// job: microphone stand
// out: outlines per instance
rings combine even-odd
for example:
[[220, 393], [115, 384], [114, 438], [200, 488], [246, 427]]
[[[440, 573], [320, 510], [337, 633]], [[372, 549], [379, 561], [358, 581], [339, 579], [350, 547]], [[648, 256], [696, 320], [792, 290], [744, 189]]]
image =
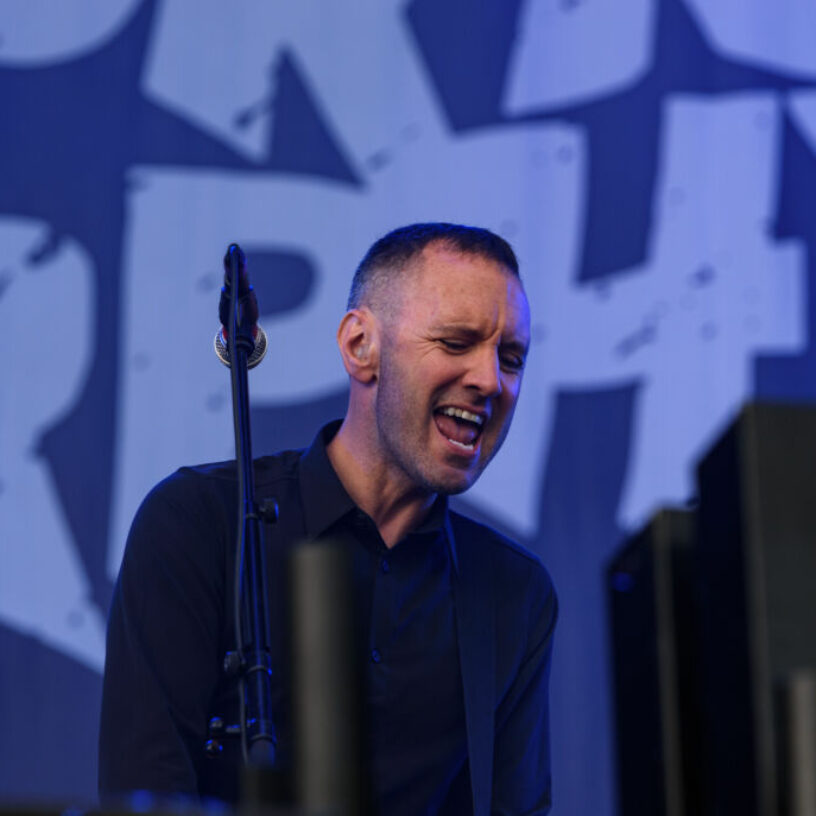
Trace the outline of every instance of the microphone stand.
[[[244, 815], [271, 814], [267, 805], [291, 798], [287, 782], [274, 768], [277, 739], [272, 719], [271, 684], [272, 675], [265, 560], [261, 522], [277, 520], [277, 504], [269, 498], [259, 507], [255, 498], [254, 472], [251, 448], [247, 370], [258, 363], [266, 348], [266, 336], [257, 325], [257, 301], [245, 273], [245, 257], [237, 244], [230, 244], [225, 257], [225, 285], [219, 310], [222, 325], [228, 327], [226, 350], [220, 332], [215, 341], [216, 355], [230, 366], [239, 495], [234, 597], [236, 651], [226, 653], [224, 671], [239, 676], [240, 732], [245, 765], [243, 785]], [[305, 807], [302, 811], [287, 809], [274, 811], [279, 814], [320, 813], [354, 816], [368, 812], [357, 727], [359, 694], [351, 661], [356, 652], [351, 635], [353, 628], [350, 566], [345, 554], [325, 545], [302, 548], [292, 565], [295, 657], [295, 667], [302, 690], [297, 696], [297, 726], [301, 733], [297, 763], [298, 803]], [[211, 734], [236, 733], [216, 717], [211, 720]], [[322, 602], [314, 604], [311, 588], [316, 587]], [[219, 740], [209, 739], [208, 746], [217, 754]]]
[[274, 521], [278, 512], [274, 501], [267, 502], [259, 509], [256, 499], [250, 429], [247, 362], [255, 349], [254, 329], [257, 318], [257, 305], [239, 291], [239, 280], [245, 257], [237, 244], [230, 244], [225, 260], [231, 285], [230, 320], [227, 340], [230, 362], [239, 500], [236, 551], [235, 593], [236, 652], [227, 653], [225, 660], [225, 670], [240, 674], [241, 741], [246, 763], [268, 767], [274, 764], [277, 739], [272, 718], [271, 677], [272, 673], [267, 600], [266, 572], [261, 520]]

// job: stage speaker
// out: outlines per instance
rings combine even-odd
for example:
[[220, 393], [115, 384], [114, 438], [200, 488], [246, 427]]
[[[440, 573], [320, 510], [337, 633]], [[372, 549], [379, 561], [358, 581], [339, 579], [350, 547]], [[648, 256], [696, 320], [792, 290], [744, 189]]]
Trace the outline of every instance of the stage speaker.
[[781, 767], [779, 716], [775, 690], [786, 686], [791, 678], [816, 666], [816, 409], [801, 406], [757, 404], [747, 406], [699, 464], [698, 546], [700, 634], [704, 710], [702, 740], [706, 773], [706, 799], [702, 813], [717, 816], [778, 816], [791, 798], [781, 789], [791, 770]]
[[700, 803], [699, 734], [699, 706], [694, 648], [695, 633], [691, 577], [695, 522], [692, 512], [662, 509], [610, 562], [606, 574], [612, 632], [615, 697], [618, 795], [618, 812], [624, 816], [698, 816]]

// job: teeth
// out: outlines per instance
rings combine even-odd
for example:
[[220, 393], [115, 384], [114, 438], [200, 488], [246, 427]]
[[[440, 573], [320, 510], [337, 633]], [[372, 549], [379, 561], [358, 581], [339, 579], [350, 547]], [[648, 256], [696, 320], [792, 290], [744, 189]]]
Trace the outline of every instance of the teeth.
[[460, 442], [456, 440], [450, 439], [448, 437], [448, 441], [457, 446], [468, 452], [473, 451], [475, 446], [473, 443], [469, 444], [465, 444]]
[[[472, 413], [463, 409], [450, 406], [442, 409], [441, 412], [446, 415], [463, 419], [474, 423], [482, 427], [484, 421], [483, 417], [477, 414]], [[462, 446], [465, 447], [473, 447], [471, 446]]]

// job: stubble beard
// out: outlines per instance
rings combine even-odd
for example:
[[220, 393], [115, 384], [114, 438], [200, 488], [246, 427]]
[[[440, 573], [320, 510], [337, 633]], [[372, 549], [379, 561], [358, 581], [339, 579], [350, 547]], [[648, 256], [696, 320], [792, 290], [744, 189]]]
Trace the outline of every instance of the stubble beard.
[[[398, 373], [392, 369], [388, 353], [383, 348], [375, 404], [375, 418], [379, 443], [388, 464], [403, 472], [417, 488], [432, 494], [455, 495], [465, 492], [473, 485], [498, 450], [507, 432], [507, 423], [487, 456], [482, 456], [473, 468], [448, 475], [433, 472], [441, 470], [444, 466], [436, 462], [427, 447], [421, 423], [431, 423], [433, 419], [426, 415], [429, 407], [423, 406], [421, 420], [411, 413], [410, 394], [405, 394], [398, 384], [400, 380]], [[437, 433], [434, 427], [429, 429], [431, 434]]]

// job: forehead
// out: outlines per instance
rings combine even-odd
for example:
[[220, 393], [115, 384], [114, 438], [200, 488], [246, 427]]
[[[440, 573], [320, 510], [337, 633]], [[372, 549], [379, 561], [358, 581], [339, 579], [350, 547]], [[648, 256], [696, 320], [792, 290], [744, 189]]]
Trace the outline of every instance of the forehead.
[[413, 266], [411, 273], [405, 276], [402, 317], [417, 326], [443, 322], [466, 321], [488, 329], [500, 323], [502, 330], [524, 335], [529, 332], [529, 309], [520, 279], [504, 266], [493, 259], [469, 253], [463, 253], [439, 244], [432, 244], [425, 248]]

